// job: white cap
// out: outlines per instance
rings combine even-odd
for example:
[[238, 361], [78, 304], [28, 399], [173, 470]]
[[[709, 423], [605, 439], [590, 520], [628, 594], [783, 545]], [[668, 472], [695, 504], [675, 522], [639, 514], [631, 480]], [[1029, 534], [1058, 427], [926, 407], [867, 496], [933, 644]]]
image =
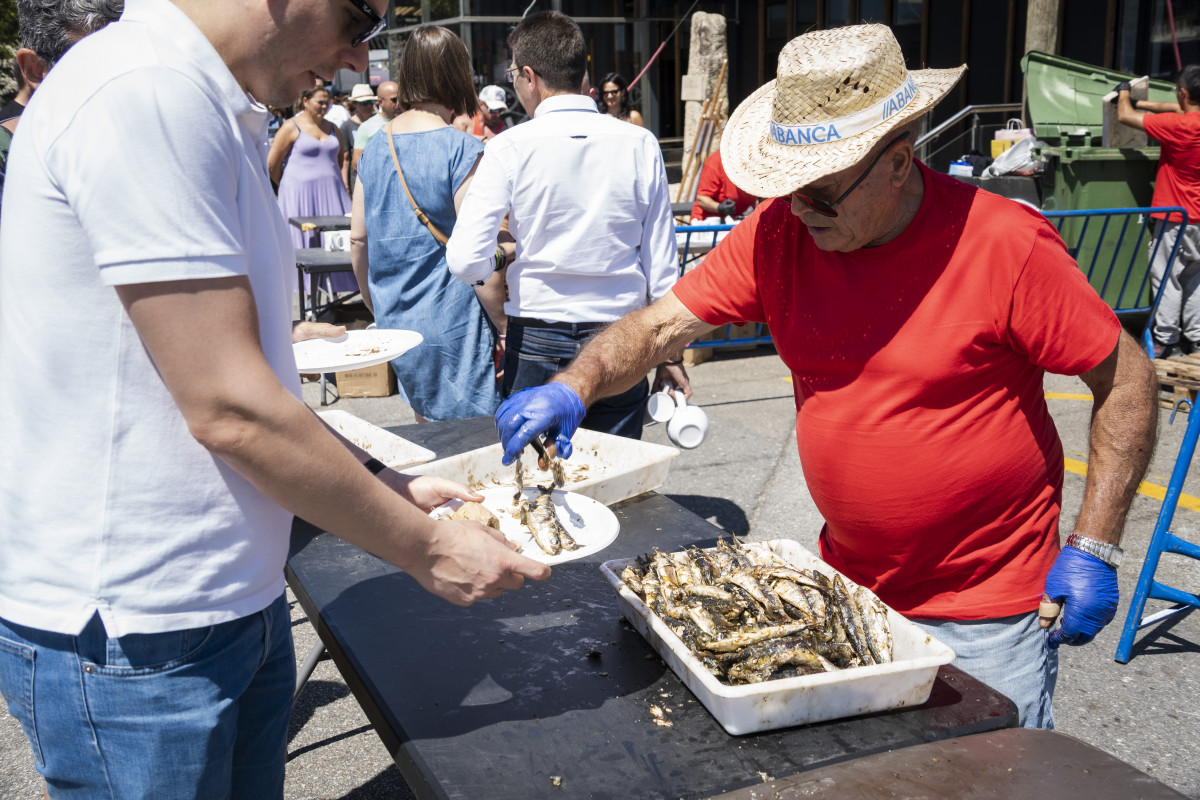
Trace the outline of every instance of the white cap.
[[508, 104], [504, 89], [495, 85], [490, 85], [484, 87], [479, 94], [479, 99], [486, 105], [488, 109], [494, 112], [500, 112], [508, 109]]

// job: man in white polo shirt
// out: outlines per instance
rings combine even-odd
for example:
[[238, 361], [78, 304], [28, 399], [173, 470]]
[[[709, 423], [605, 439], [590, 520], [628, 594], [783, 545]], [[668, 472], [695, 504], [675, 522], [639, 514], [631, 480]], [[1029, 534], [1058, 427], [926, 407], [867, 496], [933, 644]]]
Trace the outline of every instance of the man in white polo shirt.
[[23, 376], [23, 391], [0, 394], [0, 660], [0, 691], [29, 738], [50, 796], [282, 798], [286, 732], [296, 671], [282, 577], [293, 513], [401, 567], [429, 590], [460, 606], [549, 573], [549, 569], [514, 553], [498, 535], [479, 524], [431, 521], [425, 510], [450, 496], [469, 497], [465, 486], [400, 476], [331, 434], [300, 399], [291, 338], [292, 249], [266, 174], [265, 103], [284, 104], [319, 77], [367, 66], [366, 38], [383, 26], [384, 0], [291, 0], [283, 4], [214, 0], [127, 0], [123, 18], [77, 44], [56, 66], [26, 111], [10, 157], [7, 192], [22, 199], [6, 209], [0, 231], [0, 371]]
[[[456, 276], [469, 283], [482, 283], [501, 261], [495, 258], [495, 236], [506, 213], [517, 254], [507, 273], [508, 291], [503, 395], [541, 385], [570, 362], [584, 342], [604, 326], [666, 294], [678, 278], [678, 259], [665, 170], [656, 138], [646, 130], [601, 114], [585, 92], [586, 46], [577, 23], [559, 12], [545, 11], [525, 17], [508, 38], [514, 61], [508, 73], [521, 104], [533, 118], [492, 138], [480, 162], [447, 247], [447, 265]], [[631, 389], [593, 404], [583, 422], [583, 427], [640, 439], [647, 384], [644, 380]], [[655, 384], [670, 381], [691, 394], [680, 360], [673, 359], [658, 368]]]

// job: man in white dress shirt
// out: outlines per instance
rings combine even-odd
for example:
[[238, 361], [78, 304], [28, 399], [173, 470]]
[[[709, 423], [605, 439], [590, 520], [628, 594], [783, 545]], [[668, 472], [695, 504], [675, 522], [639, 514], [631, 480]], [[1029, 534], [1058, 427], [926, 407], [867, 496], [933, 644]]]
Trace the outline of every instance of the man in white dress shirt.
[[[508, 270], [507, 327], [503, 395], [541, 385], [570, 362], [581, 347], [599, 329], [667, 294], [678, 276], [677, 251], [665, 170], [656, 138], [644, 129], [598, 113], [595, 101], [585, 94], [586, 46], [577, 23], [559, 12], [545, 11], [525, 17], [508, 38], [514, 61], [508, 73], [521, 104], [533, 118], [494, 137], [483, 154], [447, 248], [447, 263], [454, 275], [471, 284], [482, 283], [504, 260], [496, 257], [496, 234], [507, 213], [517, 253]], [[582, 427], [640, 439], [647, 380], [629, 390], [597, 402], [588, 411]], [[690, 393], [686, 373], [677, 359], [657, 367], [655, 386], [668, 381]]]

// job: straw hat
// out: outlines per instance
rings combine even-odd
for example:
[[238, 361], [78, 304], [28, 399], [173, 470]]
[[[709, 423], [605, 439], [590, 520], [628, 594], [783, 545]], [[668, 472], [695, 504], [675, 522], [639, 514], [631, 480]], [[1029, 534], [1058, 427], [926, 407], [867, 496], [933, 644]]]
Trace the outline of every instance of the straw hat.
[[355, 102], [374, 102], [376, 99], [374, 92], [369, 84], [362, 84], [360, 83], [353, 86], [349, 99]]
[[889, 26], [871, 24], [811, 32], [791, 40], [780, 53], [776, 79], [764, 85], [738, 106], [726, 126], [721, 147], [722, 162], [729, 177], [740, 189], [759, 197], [782, 197], [824, 176], [846, 169], [865, 158], [883, 136], [931, 109], [957, 82], [967, 67], [907, 71], [899, 46]]

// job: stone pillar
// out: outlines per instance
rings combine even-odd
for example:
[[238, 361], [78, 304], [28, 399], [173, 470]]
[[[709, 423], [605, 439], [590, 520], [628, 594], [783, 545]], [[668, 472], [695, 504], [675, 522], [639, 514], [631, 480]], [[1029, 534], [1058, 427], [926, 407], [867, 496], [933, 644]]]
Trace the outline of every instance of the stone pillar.
[[[706, 100], [715, 94], [722, 63], [727, 59], [726, 20], [723, 15], [696, 11], [691, 17], [690, 44], [687, 67], [688, 71], [684, 76], [682, 92], [685, 103], [684, 137], [685, 161], [692, 147]], [[721, 90], [720, 113], [723, 119], [728, 118], [728, 69]], [[717, 149], [718, 141], [714, 135], [708, 148], [709, 152]]]

